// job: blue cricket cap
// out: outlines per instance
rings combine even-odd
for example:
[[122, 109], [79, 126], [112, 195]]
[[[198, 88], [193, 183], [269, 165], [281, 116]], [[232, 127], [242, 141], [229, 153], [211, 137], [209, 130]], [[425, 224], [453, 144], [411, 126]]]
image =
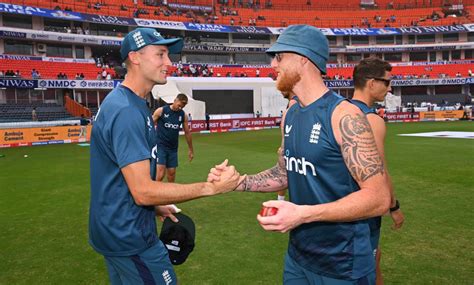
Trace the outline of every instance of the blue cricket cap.
[[182, 39], [180, 38], [165, 39], [159, 32], [152, 28], [137, 28], [126, 35], [123, 40], [120, 51], [122, 61], [126, 60], [129, 52], [137, 51], [149, 45], [160, 45], [167, 46], [170, 54], [175, 54], [180, 53], [182, 49], [184, 44]]
[[268, 54], [273, 56], [277, 53], [288, 52], [296, 53], [309, 59], [314, 64], [315, 64], [322, 74], [326, 74], [326, 64], [329, 57], [329, 47], [327, 38], [318, 28], [307, 25], [291, 25], [284, 30], [277, 40], [266, 52]]

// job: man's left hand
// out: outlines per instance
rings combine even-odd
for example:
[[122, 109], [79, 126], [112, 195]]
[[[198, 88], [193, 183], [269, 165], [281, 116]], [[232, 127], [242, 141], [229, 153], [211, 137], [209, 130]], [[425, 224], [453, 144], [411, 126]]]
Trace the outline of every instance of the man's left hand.
[[393, 221], [393, 225], [390, 227], [395, 230], [396, 230], [401, 228], [403, 224], [405, 219], [401, 209], [398, 209], [398, 210], [391, 212], [390, 213], [391, 217]]
[[194, 157], [194, 153], [193, 150], [189, 150], [188, 153], [189, 162], [191, 162], [192, 161]]
[[180, 212], [180, 211], [182, 211], [173, 204], [169, 204], [171, 205], [155, 206], [155, 211], [156, 215], [161, 219], [159, 220], [163, 222], [166, 217], [169, 217], [174, 223], [178, 222], [178, 219], [172, 214]]

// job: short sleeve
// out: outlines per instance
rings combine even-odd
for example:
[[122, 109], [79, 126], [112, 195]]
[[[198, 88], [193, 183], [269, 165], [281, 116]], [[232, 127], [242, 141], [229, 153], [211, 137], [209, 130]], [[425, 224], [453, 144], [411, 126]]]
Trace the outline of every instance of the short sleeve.
[[146, 136], [147, 128], [146, 119], [144, 116], [139, 110], [132, 107], [121, 109], [116, 117], [112, 126], [111, 134], [112, 138], [112, 147], [119, 167], [122, 168], [132, 163], [151, 158], [151, 155]]

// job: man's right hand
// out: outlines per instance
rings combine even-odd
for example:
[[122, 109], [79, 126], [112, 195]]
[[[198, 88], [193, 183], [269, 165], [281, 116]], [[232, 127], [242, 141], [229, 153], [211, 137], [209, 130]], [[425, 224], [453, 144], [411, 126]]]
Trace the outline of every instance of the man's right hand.
[[211, 180], [208, 176], [208, 182], [212, 183], [215, 189], [215, 194], [224, 193], [229, 192], [233, 190], [238, 186], [240, 179], [240, 174], [236, 171], [234, 166], [227, 166], [228, 160], [226, 159], [225, 161], [216, 167], [219, 167], [219, 174], [218, 179]]
[[228, 159], [226, 159], [220, 164], [215, 166], [215, 167], [210, 169], [207, 180], [209, 182], [215, 182], [220, 181], [220, 177], [223, 170], [227, 167], [228, 161]]
[[[208, 175], [207, 181], [210, 182], [218, 182], [221, 180], [221, 176], [222, 172], [229, 166], [227, 166], [228, 160], [226, 159], [225, 161], [211, 169]], [[247, 176], [248, 175], [240, 175], [238, 182], [238, 186], [234, 189], [240, 191], [244, 190], [243, 187], [243, 182]]]

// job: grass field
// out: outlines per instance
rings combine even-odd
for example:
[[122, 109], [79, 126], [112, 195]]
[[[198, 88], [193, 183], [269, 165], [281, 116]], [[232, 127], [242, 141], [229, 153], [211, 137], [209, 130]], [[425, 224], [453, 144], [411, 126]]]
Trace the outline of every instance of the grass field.
[[[387, 284], [474, 284], [474, 217], [472, 208], [474, 199], [474, 140], [437, 138], [401, 137], [396, 134], [436, 131], [474, 131], [474, 122], [440, 122], [434, 123], [388, 124], [386, 151], [389, 169], [407, 221], [401, 231], [394, 232], [390, 228], [390, 218], [384, 218], [381, 242], [383, 253], [382, 266]], [[89, 197], [89, 148], [75, 145], [55, 145], [0, 150], [6, 156], [0, 159], [0, 284], [107, 284], [108, 280], [103, 257], [93, 251], [87, 242], [87, 232]], [[193, 217], [197, 226], [196, 248], [185, 264], [175, 267], [181, 284], [281, 284], [283, 258], [287, 244], [287, 235], [266, 232], [259, 227], [256, 216], [263, 201], [276, 198], [276, 194], [231, 193], [215, 197], [179, 204], [185, 213]], [[179, 182], [194, 182], [204, 180], [210, 167], [227, 157], [243, 173], [253, 173], [274, 165], [280, 138], [279, 130], [226, 133], [206, 135], [194, 135], [195, 159], [191, 164], [186, 161], [185, 143], [181, 140], [180, 163], [177, 178]]]

